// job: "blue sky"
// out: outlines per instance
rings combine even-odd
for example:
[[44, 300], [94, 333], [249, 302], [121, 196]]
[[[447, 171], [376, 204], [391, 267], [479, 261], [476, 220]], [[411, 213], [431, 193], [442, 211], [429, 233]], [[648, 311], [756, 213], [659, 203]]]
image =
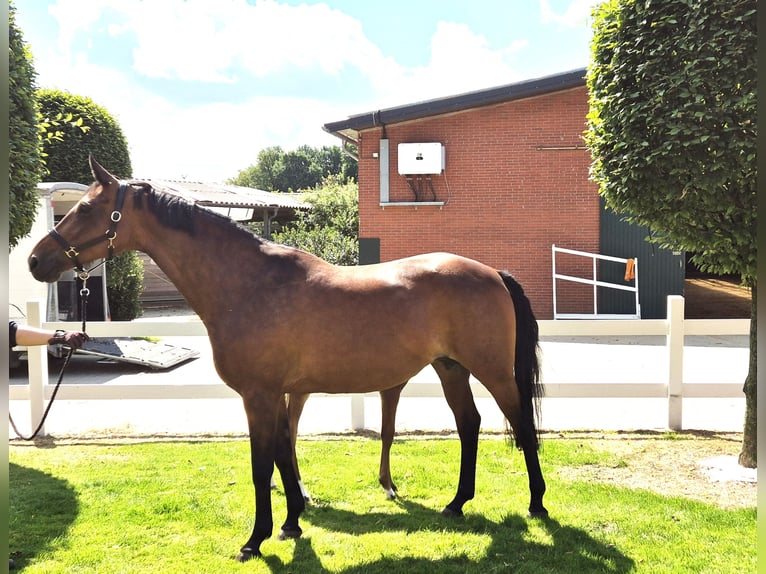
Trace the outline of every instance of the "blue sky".
[[90, 97], [117, 118], [128, 140], [135, 177], [223, 181], [256, 162], [258, 151], [277, 144], [287, 151], [302, 145], [339, 145], [340, 141], [322, 130], [322, 125], [359, 113], [477, 90], [586, 67], [588, 63], [591, 32], [590, 12], [595, 0], [85, 0], [16, 0], [17, 24], [33, 54], [38, 87], [55, 88]]

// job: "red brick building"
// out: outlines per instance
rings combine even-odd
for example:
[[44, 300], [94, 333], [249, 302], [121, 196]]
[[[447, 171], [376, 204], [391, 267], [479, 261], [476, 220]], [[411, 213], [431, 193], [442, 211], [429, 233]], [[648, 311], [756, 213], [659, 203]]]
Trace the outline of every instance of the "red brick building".
[[[342, 121], [325, 124], [325, 130], [358, 147], [360, 263], [391, 260], [430, 251], [448, 251], [473, 258], [499, 269], [508, 269], [524, 287], [540, 320], [553, 317], [552, 245], [594, 253], [601, 252], [600, 223], [602, 211], [596, 185], [588, 179], [591, 158], [582, 141], [589, 104], [583, 70], [352, 116]], [[559, 280], [557, 287], [558, 312], [588, 313], [593, 311], [593, 287]], [[590, 261], [561, 255], [556, 259], [559, 272], [588, 277], [592, 276]]]

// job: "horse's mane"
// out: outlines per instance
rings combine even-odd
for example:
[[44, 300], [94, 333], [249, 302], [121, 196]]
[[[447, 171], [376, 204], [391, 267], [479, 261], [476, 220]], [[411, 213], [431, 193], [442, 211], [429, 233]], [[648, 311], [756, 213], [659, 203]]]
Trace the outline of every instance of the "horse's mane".
[[157, 188], [148, 182], [136, 180], [127, 182], [136, 190], [135, 197], [137, 208], [144, 209], [144, 200], [148, 210], [155, 215], [161, 225], [174, 229], [186, 232], [193, 236], [195, 235], [195, 221], [201, 218], [207, 219], [230, 228], [233, 233], [245, 234], [259, 241], [262, 241], [257, 235], [233, 220], [223, 215], [199, 206], [183, 197], [165, 190]]

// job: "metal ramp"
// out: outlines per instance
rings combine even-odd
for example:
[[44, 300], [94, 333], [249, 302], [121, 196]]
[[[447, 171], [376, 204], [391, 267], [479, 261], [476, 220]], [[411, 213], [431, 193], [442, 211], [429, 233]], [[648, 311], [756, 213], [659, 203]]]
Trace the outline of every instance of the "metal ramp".
[[117, 361], [145, 366], [155, 369], [166, 369], [185, 361], [199, 357], [199, 351], [158, 342], [154, 342], [143, 339], [123, 338], [93, 338], [85, 343], [75, 354], [82, 354], [96, 356]]

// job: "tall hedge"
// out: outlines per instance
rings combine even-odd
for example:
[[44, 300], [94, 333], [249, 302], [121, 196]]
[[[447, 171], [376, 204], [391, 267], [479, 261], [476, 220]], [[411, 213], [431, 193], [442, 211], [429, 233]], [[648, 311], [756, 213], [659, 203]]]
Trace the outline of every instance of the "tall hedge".
[[648, 228], [661, 244], [694, 253], [693, 261], [706, 271], [739, 274], [752, 292], [749, 371], [743, 389], [747, 402], [740, 464], [751, 468], [757, 465], [757, 140], [757, 0], [608, 0], [594, 10], [593, 60], [587, 73], [590, 102], [586, 139], [593, 158], [592, 173], [609, 208]]
[[609, 208], [652, 230], [655, 240], [666, 246], [693, 252], [695, 263], [705, 270], [726, 274], [740, 274], [749, 285], [756, 277], [756, 111], [757, 47], [756, 0], [613, 0], [601, 4], [594, 12], [594, 33], [588, 79], [590, 99], [589, 128], [585, 137], [594, 160], [592, 173]]
[[29, 234], [38, 207], [38, 197], [35, 189], [37, 184], [43, 177], [44, 167], [41, 161], [41, 154], [38, 121], [38, 110], [35, 98], [35, 87], [36, 76], [30, 51], [25, 44], [21, 33], [15, 23], [15, 8], [11, 2], [9, 8], [9, 192], [9, 245], [12, 249], [19, 240]]
[[44, 150], [48, 155], [46, 159], [50, 181], [68, 181], [89, 184], [93, 181], [88, 162], [88, 154], [92, 152], [98, 161], [118, 177], [129, 178], [133, 173], [126, 139], [118, 123], [108, 111], [88, 97], [57, 90], [41, 89], [37, 92], [38, 104], [43, 117], [54, 118], [59, 114], [72, 116], [81, 120], [88, 130], [84, 131], [77, 126], [64, 125], [59, 128], [63, 133], [61, 140], [49, 140], [44, 142]]

